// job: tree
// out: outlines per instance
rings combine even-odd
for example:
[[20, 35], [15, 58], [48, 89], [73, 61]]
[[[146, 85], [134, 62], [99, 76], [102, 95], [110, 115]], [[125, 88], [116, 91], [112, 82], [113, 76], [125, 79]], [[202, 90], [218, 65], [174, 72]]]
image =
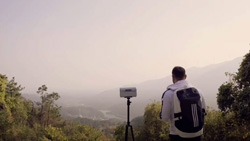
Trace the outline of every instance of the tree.
[[53, 119], [57, 121], [60, 116], [60, 112], [59, 114], [60, 107], [55, 104], [55, 101], [59, 99], [60, 97], [58, 93], [54, 92], [50, 94], [47, 91], [48, 89], [46, 85], [41, 85], [43, 86], [39, 87], [37, 93], [40, 95], [41, 99], [41, 103], [37, 103], [42, 107], [40, 109], [39, 118], [41, 125], [45, 126], [44, 127], [49, 125], [52, 118], [51, 117], [55, 118]]
[[230, 140], [235, 141], [245, 140], [249, 140], [249, 132], [247, 132], [247, 126], [243, 126], [238, 124], [237, 120], [235, 120], [235, 117], [233, 112], [222, 113], [222, 112], [211, 109], [208, 106], [208, 109], [206, 111], [207, 115], [205, 116], [204, 133], [202, 140], [205, 141], [226, 141]]
[[15, 78], [14, 77], [9, 81], [7, 81], [5, 89], [6, 89], [6, 95], [9, 95], [11, 97], [20, 97], [21, 95], [21, 91], [25, 88], [23, 87], [16, 82], [15, 83]]
[[236, 76], [236, 82], [239, 84], [240, 88], [244, 88], [242, 89], [249, 87], [250, 85], [250, 71], [249, 73], [250, 67], [250, 51], [249, 49], [249, 53], [247, 53], [244, 57], [239, 69], [238, 68], [238, 72]]
[[221, 85], [219, 89], [219, 93], [217, 95], [217, 102], [221, 111], [226, 112], [231, 111], [235, 113], [236, 117], [237, 118], [242, 119], [245, 121], [249, 121], [250, 119], [250, 70], [250, 50], [244, 57], [242, 62], [236, 74], [232, 74], [230, 75], [234, 77], [233, 78], [231, 82], [227, 82]]
[[137, 139], [140, 140], [148, 140], [155, 141], [162, 140], [166, 140], [168, 139], [169, 129], [169, 124], [165, 122], [164, 122], [159, 118], [159, 114], [160, 112], [161, 106], [160, 102], [154, 102], [152, 103], [147, 105], [145, 109], [144, 116], [144, 124], [141, 131], [140, 132]]
[[78, 123], [74, 122], [65, 121], [64, 124], [64, 126], [62, 128], [63, 133], [67, 136], [67, 140], [82, 140], [91, 141], [93, 140], [98, 141], [102, 141], [107, 139], [103, 136], [103, 135], [99, 129], [93, 128], [86, 125], [82, 125]]
[[117, 126], [115, 129], [114, 136], [116, 140], [117, 141], [124, 141], [125, 137], [125, 125], [119, 125], [121, 126]]
[[41, 105], [39, 116], [40, 124], [44, 126], [45, 126], [44, 118], [45, 116], [45, 108], [46, 96], [48, 95], [47, 90], [47, 89], [46, 85], [41, 85], [43, 86], [39, 87], [37, 93], [40, 95], [41, 101], [42, 102], [37, 104], [40, 105]]
[[233, 110], [233, 106], [236, 104], [234, 103], [236, 100], [238, 88], [234, 86], [235, 84], [231, 82], [232, 83], [226, 83], [220, 86], [218, 90], [220, 92], [217, 95], [217, 101], [219, 109], [224, 112], [228, 112]]
[[58, 117], [60, 117], [59, 111], [60, 107], [58, 107], [55, 103], [55, 101], [59, 99], [60, 97], [58, 93], [53, 92], [53, 93], [47, 95], [46, 100], [47, 117], [47, 121], [46, 124], [48, 125], [50, 121], [51, 117], [53, 117], [53, 119], [58, 119]]
[[13, 118], [15, 123], [19, 124], [24, 123], [26, 123], [27, 117], [27, 112], [29, 105], [26, 104], [30, 104], [26, 99], [21, 96], [21, 92], [24, 88], [16, 82], [14, 76], [11, 80], [7, 80], [6, 82], [5, 89], [6, 93], [5, 98], [6, 103], [9, 107]]
[[0, 75], [0, 128], [1, 126], [0, 131], [0, 140], [6, 140], [6, 137], [5, 139], [8, 130], [11, 128], [12, 119], [11, 117], [11, 113], [9, 108], [7, 104], [6, 105], [6, 101], [5, 94], [6, 96], [5, 90], [5, 86], [7, 79], [7, 77], [1, 74]]
[[49, 139], [53, 141], [54, 140], [58, 141], [56, 140], [61, 141], [66, 141], [67, 139], [63, 132], [61, 128], [53, 127], [50, 125], [46, 127], [45, 130], [45, 136], [48, 140]]
[[244, 137], [244, 139], [250, 139], [250, 50], [244, 57], [241, 63], [237, 73], [233, 74], [227, 73], [231, 78], [232, 76], [232, 80], [221, 85], [219, 89], [219, 93], [217, 95], [217, 101], [219, 108], [224, 114], [225, 116], [228, 112], [229, 113], [233, 114], [235, 119], [236, 119], [238, 125], [242, 127], [242, 129], [245, 129], [242, 134]]

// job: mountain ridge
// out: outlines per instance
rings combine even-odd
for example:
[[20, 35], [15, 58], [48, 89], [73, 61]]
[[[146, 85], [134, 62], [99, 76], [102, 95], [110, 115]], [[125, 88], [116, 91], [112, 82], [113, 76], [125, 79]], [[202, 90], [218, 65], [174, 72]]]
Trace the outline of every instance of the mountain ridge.
[[[207, 105], [217, 110], [217, 102], [216, 98], [219, 86], [229, 80], [225, 75], [225, 72], [233, 73], [237, 71], [241, 62], [244, 57], [239, 57], [232, 60], [216, 64], [209, 65], [204, 67], [193, 67], [186, 70], [187, 75], [187, 79], [191, 84], [199, 89], [201, 89], [205, 98]], [[113, 115], [110, 117], [116, 117], [119, 119], [126, 119], [127, 111], [127, 102], [125, 98], [120, 98], [119, 88], [112, 88], [104, 91], [98, 94], [86, 95], [88, 94], [80, 95], [61, 95], [61, 99], [59, 99], [58, 103], [63, 106], [72, 106], [77, 108], [79, 105], [83, 105], [87, 107], [92, 107], [97, 110], [102, 111], [106, 111], [106, 115], [107, 114]], [[172, 80], [171, 75], [170, 75], [157, 79], [149, 80], [133, 85], [133, 87], [137, 87], [137, 97], [131, 99], [132, 103], [130, 106], [131, 108], [131, 117], [134, 118], [143, 115], [146, 105], [155, 101], [160, 101], [162, 93], [165, 91], [168, 85], [172, 84]], [[132, 85], [124, 85], [126, 86], [130, 86]]]
[[[229, 72], [233, 73], [237, 71], [241, 62], [243, 57], [239, 57], [232, 60], [216, 64], [209, 65], [209, 66], [186, 69], [187, 75], [187, 80], [194, 86], [202, 90], [202, 91], [207, 103], [207, 106], [217, 109], [217, 102], [216, 98], [219, 86], [227, 81], [229, 79], [225, 76], [225, 72]], [[144, 111], [145, 106], [151, 102], [156, 101], [161, 101], [161, 95], [165, 90], [168, 85], [172, 84], [172, 80], [171, 75], [158, 79], [150, 80], [139, 83], [133, 86], [137, 88], [137, 97], [130, 100], [132, 101], [131, 108], [131, 113], [136, 115], [134, 117], [142, 115]], [[112, 113], [118, 115], [116, 116], [126, 115], [126, 100], [119, 97], [119, 88], [105, 91], [95, 96], [101, 101], [95, 101], [98, 103], [96, 109], [104, 108], [106, 110], [110, 110]]]

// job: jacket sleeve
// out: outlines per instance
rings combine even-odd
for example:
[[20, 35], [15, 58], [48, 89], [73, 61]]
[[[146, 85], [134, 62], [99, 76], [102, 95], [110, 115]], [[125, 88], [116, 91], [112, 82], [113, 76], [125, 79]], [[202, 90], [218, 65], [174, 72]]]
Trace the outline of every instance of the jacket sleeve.
[[205, 115], [206, 115], [206, 110], [207, 108], [205, 99], [203, 95], [204, 94], [200, 92], [201, 99], [202, 105], [202, 109]]
[[167, 91], [162, 98], [162, 109], [161, 114], [163, 122], [164, 121], [168, 121], [171, 117], [171, 110], [172, 110], [174, 109], [171, 109], [172, 105], [172, 101], [173, 102], [170, 98], [169, 93], [169, 91]]
[[206, 108], [206, 103], [204, 97], [202, 95], [202, 105], [205, 110], [206, 110], [207, 106]]

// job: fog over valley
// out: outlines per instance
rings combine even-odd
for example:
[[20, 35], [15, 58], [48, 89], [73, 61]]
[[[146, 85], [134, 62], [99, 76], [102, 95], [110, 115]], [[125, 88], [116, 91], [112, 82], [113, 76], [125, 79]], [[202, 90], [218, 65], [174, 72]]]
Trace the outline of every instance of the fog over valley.
[[[125, 98], [120, 98], [119, 91], [119, 87], [112, 89], [108, 89], [105, 91], [99, 93], [81, 92], [63, 92], [59, 93], [61, 97], [58, 101], [58, 104], [62, 106], [62, 114], [67, 118], [71, 118], [82, 117], [94, 119], [101, 119], [116, 118], [124, 120], [126, 119], [127, 110], [126, 103], [127, 102]], [[243, 57], [240, 57], [235, 59], [221, 63], [207, 66], [203, 67], [193, 67], [186, 70], [187, 76], [187, 80], [194, 86], [198, 88], [202, 91], [207, 103], [207, 106], [211, 107], [218, 110], [216, 98], [218, 91], [219, 86], [225, 82], [229, 81], [229, 77], [225, 76], [225, 72], [233, 73], [236, 72]], [[165, 77], [160, 79], [148, 80], [144, 82], [132, 85], [124, 85], [120, 87], [130, 87], [132, 86], [137, 88], [137, 97], [131, 99], [132, 102], [131, 107], [131, 117], [134, 118], [138, 116], [142, 116], [146, 105], [151, 103], [154, 101], [160, 101], [162, 93], [165, 91], [168, 85], [172, 84], [172, 80], [171, 75]], [[34, 94], [24, 94], [25, 97], [35, 100], [39, 100], [38, 94], [32, 93]]]

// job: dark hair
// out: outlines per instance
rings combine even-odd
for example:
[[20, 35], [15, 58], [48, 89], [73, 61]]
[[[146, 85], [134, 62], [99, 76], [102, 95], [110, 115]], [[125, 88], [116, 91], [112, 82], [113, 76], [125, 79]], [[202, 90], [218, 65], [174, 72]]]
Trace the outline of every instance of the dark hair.
[[173, 74], [175, 78], [179, 80], [182, 80], [184, 78], [185, 74], [185, 69], [184, 68], [179, 66], [175, 66], [172, 71], [172, 76]]

